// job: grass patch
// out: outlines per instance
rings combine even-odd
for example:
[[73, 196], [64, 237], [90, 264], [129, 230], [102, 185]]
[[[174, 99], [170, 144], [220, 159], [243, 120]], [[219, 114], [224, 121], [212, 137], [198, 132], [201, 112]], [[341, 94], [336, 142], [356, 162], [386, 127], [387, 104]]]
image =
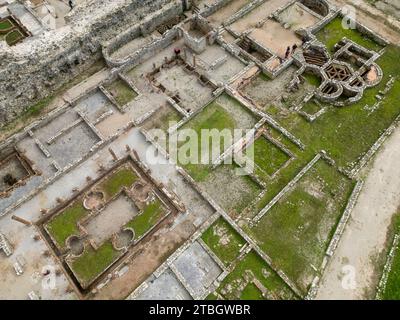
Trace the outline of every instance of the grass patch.
[[100, 184], [99, 188], [104, 191], [107, 199], [111, 198], [116, 194], [124, 187], [130, 187], [138, 178], [134, 171], [129, 168], [125, 167], [120, 169], [114, 173], [104, 181]]
[[8, 45], [12, 45], [16, 43], [26, 37], [17, 29], [15, 29], [11, 31], [5, 36], [5, 39], [8, 44]]
[[[196, 139], [187, 140], [179, 143], [179, 162], [197, 182], [205, 181], [211, 171], [212, 155], [214, 153], [220, 155], [231, 145], [235, 129], [251, 129], [256, 123], [256, 119], [239, 101], [224, 93], [212, 102], [180, 129], [192, 129], [196, 134]], [[215, 143], [211, 143], [212, 138], [206, 139], [202, 134], [202, 130], [212, 131], [220, 134], [220, 139], [213, 139]], [[200, 164], [204, 157], [209, 164]], [[204, 142], [209, 149], [201, 147]]]
[[200, 135], [202, 129], [210, 130], [213, 129], [221, 130], [220, 131], [225, 129], [232, 130], [235, 128], [236, 123], [232, 117], [218, 102], [214, 101], [204, 109], [205, 110], [193, 118], [187, 126], [184, 126], [185, 129], [189, 127], [196, 131]]
[[182, 115], [177, 111], [173, 108], [169, 108], [170, 110], [162, 115], [158, 120], [153, 128], [156, 129], [160, 129], [164, 131], [166, 131], [170, 128], [170, 124], [173, 123], [177, 123], [181, 121], [182, 119]]
[[7, 30], [13, 27], [14, 25], [10, 20], [6, 19], [1, 21], [0, 22], [0, 31], [5, 30]]
[[304, 73], [303, 76], [309, 84], [310, 84], [316, 87], [317, 88], [321, 85], [321, 81], [320, 77], [317, 76], [311, 73]]
[[251, 283], [251, 281], [247, 283], [245, 288], [242, 292], [240, 288], [245, 282], [245, 277], [246, 273], [250, 278], [256, 277], [267, 290], [269, 297], [276, 299], [295, 299], [296, 297], [294, 293], [287, 286], [279, 276], [253, 251], [251, 251], [240, 261], [237, 264], [233, 270], [222, 282], [217, 291], [223, 298], [230, 300], [236, 300], [242, 298], [255, 300], [264, 298], [253, 288], [247, 286]]
[[[395, 249], [395, 253], [391, 267], [387, 280], [386, 285], [380, 295], [382, 300], [400, 300], [400, 244]], [[394, 220], [394, 226], [395, 232], [397, 235], [400, 231], [400, 217], [398, 214]]]
[[320, 31], [316, 35], [319, 40], [324, 43], [331, 52], [334, 52], [334, 48], [335, 44], [339, 42], [343, 37], [345, 37], [361, 45], [370, 50], [379, 51], [382, 47], [370, 38], [360, 33], [359, 31], [351, 29], [344, 29], [342, 25], [342, 19], [337, 18], [333, 20]]
[[240, 299], [241, 300], [263, 300], [262, 292], [260, 291], [254, 283], [249, 283], [244, 289], [241, 294]]
[[290, 139], [285, 136], [280, 132], [276, 129], [270, 126], [266, 125], [265, 128], [266, 128], [269, 135], [275, 140], [281, 143], [282, 144], [293, 153], [295, 153], [299, 150], [297, 145], [293, 143]]
[[271, 115], [276, 115], [280, 113], [282, 111], [279, 108], [273, 105], [267, 105], [265, 108], [265, 112]]
[[208, 295], [205, 300], [211, 300], [209, 301], [218, 300], [218, 298], [216, 294], [212, 293]]
[[43, 109], [47, 107], [54, 98], [54, 96], [49, 96], [42, 100], [41, 100], [32, 106], [25, 112], [24, 116], [29, 118], [31, 117], [35, 117], [41, 114]]
[[223, 164], [214, 169], [208, 176], [205, 181], [200, 182], [200, 186], [207, 191], [220, 206], [233, 217], [235, 217], [248, 207], [261, 192], [261, 187], [247, 175], [240, 175], [243, 173], [235, 171], [240, 168], [235, 164]]
[[90, 247], [87, 248], [83, 254], [79, 257], [72, 261], [72, 269], [80, 281], [84, 286], [89, 284], [99, 275], [111, 264], [113, 263], [120, 254], [119, 252], [114, 249], [110, 241], [108, 241], [96, 250]]
[[319, 268], [337, 224], [345, 207], [354, 185], [349, 179], [341, 174], [334, 168], [320, 160], [300, 181], [289, 194], [285, 195], [259, 222], [250, 232], [262, 248], [273, 260], [276, 265], [281, 269], [306, 293], [311, 282], [316, 274], [313, 267]]
[[144, 210], [130, 222], [124, 227], [131, 227], [135, 232], [135, 239], [139, 239], [141, 237], [147, 232], [158, 222], [165, 211], [164, 207], [159, 199], [157, 199], [146, 206]]
[[[215, 101], [214, 101], [204, 109], [201, 113], [196, 116], [181, 129], [192, 129], [196, 132], [197, 136], [201, 138], [201, 131], [215, 129], [219, 131], [226, 129], [232, 133], [236, 126], [235, 119], [221, 106]], [[184, 159], [180, 158], [181, 162], [185, 161], [189, 164], [183, 164], [183, 166], [196, 181], [204, 181], [210, 172], [211, 170], [211, 165], [205, 165], [197, 163], [193, 163], [189, 160], [191, 156], [190, 151], [184, 154]], [[201, 154], [201, 148], [202, 140], [198, 141], [194, 141], [181, 143], [180, 147], [184, 146], [195, 150], [196, 146], [191, 143], [197, 143], [197, 150], [199, 157]], [[216, 147], [219, 152], [223, 152], [224, 142], [222, 139]], [[211, 145], [208, 151], [210, 156], [212, 152]]]
[[203, 233], [202, 239], [207, 245], [226, 266], [227, 266], [237, 258], [239, 254], [240, 249], [245, 245], [245, 241], [223, 218], [219, 218], [214, 224]]
[[131, 88], [125, 81], [121, 79], [116, 79], [118, 80], [114, 81], [106, 87], [107, 91], [114, 97], [117, 102], [119, 106], [123, 106], [138, 96], [138, 93]]
[[321, 105], [313, 100], [309, 100], [301, 109], [301, 110], [309, 115], [313, 115], [315, 114], [321, 110]]
[[254, 143], [254, 161], [258, 169], [260, 169], [268, 175], [271, 176], [283, 166], [290, 158], [289, 156], [270, 141], [264, 137], [259, 137]]
[[79, 200], [69, 207], [66, 208], [63, 212], [58, 215], [47, 224], [46, 228], [58, 245], [62, 250], [65, 246], [65, 242], [69, 236], [74, 235], [79, 235], [80, 231], [78, 230], [77, 225], [78, 221], [82, 219], [88, 212], [83, 206], [81, 201]]

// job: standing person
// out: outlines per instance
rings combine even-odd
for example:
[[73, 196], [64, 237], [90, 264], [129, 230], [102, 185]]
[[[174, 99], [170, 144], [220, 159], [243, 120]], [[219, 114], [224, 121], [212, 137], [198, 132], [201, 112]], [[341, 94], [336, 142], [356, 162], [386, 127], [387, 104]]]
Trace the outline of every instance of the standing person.
[[70, 12], [73, 8], [73, 2], [74, 1], [70, 0], [68, 2], [70, 8]]
[[181, 49], [180, 48], [176, 48], [175, 47], [174, 52], [177, 58], [180, 54], [181, 52]]
[[290, 48], [291, 50], [290, 46], [288, 46], [285, 54], [285, 59], [289, 59], [288, 58], [290, 54]]

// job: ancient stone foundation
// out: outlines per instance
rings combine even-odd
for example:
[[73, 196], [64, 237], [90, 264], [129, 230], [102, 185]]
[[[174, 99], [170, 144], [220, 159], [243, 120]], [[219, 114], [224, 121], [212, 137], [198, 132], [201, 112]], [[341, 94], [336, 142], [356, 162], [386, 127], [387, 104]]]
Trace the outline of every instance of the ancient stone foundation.
[[102, 44], [114, 38], [130, 26], [140, 23], [146, 18], [153, 16], [152, 20], [156, 24], [163, 19], [164, 12], [163, 7], [175, 3], [175, 7], [183, 9], [183, 2], [179, 0], [121, 0], [115, 1], [107, 0], [99, 2], [92, 0], [86, 3], [75, 12], [68, 17], [68, 23], [65, 27], [55, 30], [48, 30], [36, 37], [32, 37], [13, 47], [1, 44], [0, 49], [0, 123], [5, 124], [18, 116], [31, 106], [67, 83], [101, 57]]

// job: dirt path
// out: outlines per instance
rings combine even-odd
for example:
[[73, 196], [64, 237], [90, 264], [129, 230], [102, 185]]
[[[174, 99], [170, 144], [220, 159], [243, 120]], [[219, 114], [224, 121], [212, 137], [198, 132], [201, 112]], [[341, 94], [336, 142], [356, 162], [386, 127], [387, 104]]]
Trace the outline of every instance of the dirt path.
[[331, 0], [330, 2], [335, 5], [339, 8], [346, 5], [350, 5], [356, 8], [357, 19], [363, 24], [376, 32], [380, 35], [385, 38], [389, 41], [394, 44], [400, 44], [400, 22], [391, 17], [386, 15], [374, 7], [361, 0]]
[[[316, 299], [361, 299], [374, 297], [374, 289], [378, 281], [375, 270], [379, 253], [385, 249], [386, 235], [391, 222], [392, 215], [396, 212], [400, 202], [400, 168], [399, 164], [400, 154], [400, 128], [397, 128], [393, 135], [388, 139], [373, 163], [366, 179], [365, 184], [336, 252], [325, 271], [318, 294]], [[344, 280], [349, 279], [348, 274], [354, 269], [355, 279], [355, 286], [351, 289]]]

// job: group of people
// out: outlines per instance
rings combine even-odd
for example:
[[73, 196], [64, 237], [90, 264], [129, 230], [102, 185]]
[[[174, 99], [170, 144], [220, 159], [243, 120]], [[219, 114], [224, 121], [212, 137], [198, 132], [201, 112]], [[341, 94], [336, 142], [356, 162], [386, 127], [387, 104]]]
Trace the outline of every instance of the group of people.
[[288, 59], [295, 51], [298, 47], [297, 44], [294, 44], [292, 47], [288, 46], [285, 54], [285, 59]]

